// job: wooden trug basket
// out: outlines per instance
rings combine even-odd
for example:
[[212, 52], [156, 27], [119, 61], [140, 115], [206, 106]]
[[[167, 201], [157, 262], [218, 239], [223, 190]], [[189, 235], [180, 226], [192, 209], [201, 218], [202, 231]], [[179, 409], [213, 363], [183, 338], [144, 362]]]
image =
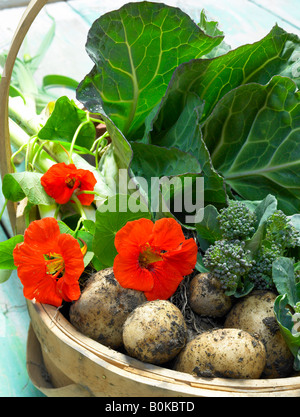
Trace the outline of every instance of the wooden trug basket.
[[[277, 379], [260, 379], [250, 380], [211, 378], [202, 378], [141, 362], [126, 355], [115, 351], [85, 336], [75, 329], [55, 307], [27, 301], [31, 323], [28, 334], [27, 351], [27, 370], [33, 384], [47, 396], [62, 397], [70, 396], [129, 397], [237, 397], [300, 396], [300, 376]], [[20, 22], [13, 39], [6, 63], [0, 87], [0, 149], [5, 151], [0, 153], [0, 166], [2, 178], [6, 172], [11, 172], [10, 159], [11, 154], [8, 121], [8, 109], [9, 87], [13, 66], [20, 47], [31, 24], [48, 0], [31, 0]], [[12, 203], [8, 208], [12, 226], [15, 231], [16, 221], [19, 217], [15, 207]]]

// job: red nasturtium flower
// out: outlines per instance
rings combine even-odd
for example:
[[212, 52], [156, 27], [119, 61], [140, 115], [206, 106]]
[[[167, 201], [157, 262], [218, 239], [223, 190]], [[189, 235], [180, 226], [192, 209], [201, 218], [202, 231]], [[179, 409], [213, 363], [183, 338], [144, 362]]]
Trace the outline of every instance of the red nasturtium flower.
[[[75, 190], [82, 191], [93, 191], [96, 183], [97, 182], [92, 172], [82, 169], [77, 169], [74, 164], [56, 163], [41, 177], [41, 183], [48, 195], [55, 199], [56, 203], [61, 204], [67, 203]], [[83, 205], [89, 205], [94, 201], [94, 194], [83, 194], [85, 193], [76, 195]]]
[[13, 252], [14, 262], [17, 267], [17, 273], [24, 287], [23, 290], [24, 296], [29, 299], [34, 299], [38, 302], [54, 305], [58, 307], [62, 304], [62, 300], [69, 301], [77, 300], [80, 296], [80, 289], [78, 280], [84, 269], [84, 264], [83, 257], [86, 247], [81, 248], [77, 240], [72, 236], [68, 234], [60, 233], [58, 222], [53, 218], [50, 217], [39, 220], [33, 221], [26, 230], [24, 234], [24, 241], [16, 245]]
[[197, 258], [197, 246], [193, 238], [186, 240], [178, 222], [171, 218], [163, 218], [154, 223], [150, 220], [146, 219], [141, 219], [129, 222], [121, 229], [117, 233], [115, 237], [115, 246], [118, 253], [115, 258], [113, 268], [115, 276], [122, 287], [139, 290], [144, 292], [147, 300], [163, 299], [168, 299], [176, 290], [183, 277], [191, 273], [195, 266]]

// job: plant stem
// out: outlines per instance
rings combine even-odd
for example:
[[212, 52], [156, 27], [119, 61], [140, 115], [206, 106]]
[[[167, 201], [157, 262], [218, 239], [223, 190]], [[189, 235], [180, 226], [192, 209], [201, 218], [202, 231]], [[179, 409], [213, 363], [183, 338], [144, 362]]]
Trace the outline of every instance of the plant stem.
[[93, 194], [102, 198], [107, 198], [107, 196], [105, 195], [100, 194], [99, 192], [86, 190], [83, 190], [79, 192], [78, 191], [77, 195], [86, 194]]
[[82, 127], [90, 122], [89, 117], [88, 119], [80, 124], [77, 128], [73, 137], [72, 142], [70, 147], [69, 156], [69, 163], [72, 163], [72, 154], [74, 149], [75, 143]]
[[7, 205], [8, 201], [6, 198], [5, 201], [3, 205], [2, 209], [0, 213], [0, 222], [2, 218], [2, 216], [3, 214]]
[[[40, 128], [37, 116], [28, 105], [21, 103], [22, 98], [17, 98], [11, 99], [10, 97], [9, 104], [9, 116], [18, 121], [26, 130], [30, 134], [37, 134]], [[20, 100], [20, 102], [14, 105], [14, 100]]]
[[60, 209], [60, 204], [57, 204], [57, 205], [54, 215], [54, 217], [56, 220]]
[[90, 150], [93, 151], [96, 145], [95, 156], [95, 166], [98, 170], [99, 164], [98, 154], [99, 152], [99, 147], [102, 143], [105, 137], [107, 137], [109, 135], [108, 132], [105, 132], [103, 135], [96, 140]]
[[77, 196], [74, 193], [72, 196], [72, 199], [75, 203], [82, 218], [85, 220], [87, 219], [87, 217], [84, 211], [81, 203]]
[[19, 153], [23, 151], [24, 147], [28, 146], [27, 145], [25, 142], [16, 152], [12, 154], [11, 159], [11, 165], [13, 169], [13, 172], [16, 172], [17, 171], [14, 163], [14, 159]]
[[[25, 145], [28, 146], [31, 138], [20, 126], [11, 119], [9, 119], [9, 127], [11, 143], [18, 148], [23, 154]], [[39, 155], [39, 156], [36, 160], [36, 166], [41, 172], [45, 172], [56, 162], [51, 157], [48, 152], [42, 150]], [[39, 146], [35, 143], [33, 150], [35, 153], [35, 148]]]
[[80, 217], [80, 219], [78, 220], [76, 228], [74, 232], [74, 237], [78, 236], [77, 235], [77, 233], [83, 221], [87, 219], [86, 218]]

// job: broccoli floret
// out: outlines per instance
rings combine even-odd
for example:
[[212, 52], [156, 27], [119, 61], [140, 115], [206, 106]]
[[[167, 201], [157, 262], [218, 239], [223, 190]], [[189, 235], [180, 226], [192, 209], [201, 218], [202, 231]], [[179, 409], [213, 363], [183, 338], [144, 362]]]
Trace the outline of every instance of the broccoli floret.
[[[265, 232], [262, 241], [258, 243], [260, 247], [256, 248], [257, 242], [250, 244], [251, 250], [246, 250], [246, 241], [250, 239], [254, 234], [257, 221], [256, 215], [242, 202], [232, 200], [227, 207], [221, 210], [218, 216], [218, 220], [222, 238], [209, 247], [205, 253], [203, 259], [204, 266], [210, 271], [210, 273], [220, 280], [223, 289], [232, 293], [238, 290], [248, 288], [252, 285], [254, 289], [274, 290], [275, 286], [272, 279], [272, 264], [279, 256], [291, 256], [290, 249], [300, 245], [300, 233], [291, 223], [289, 218], [279, 209], [271, 215], [266, 222], [265, 227]], [[300, 282], [300, 271], [297, 278]]]
[[228, 240], [239, 239], [245, 239], [253, 235], [255, 229], [256, 215], [248, 209], [246, 205], [240, 201], [236, 201], [232, 200], [227, 207], [221, 210], [218, 217], [219, 225], [223, 238]]
[[274, 290], [275, 286], [272, 279], [272, 263], [281, 255], [276, 245], [272, 245], [271, 247], [267, 247], [263, 246], [259, 249], [254, 258], [255, 262], [249, 272], [249, 278], [251, 282], [253, 282], [255, 289], [264, 290]]
[[229, 241], [225, 240], [216, 241], [216, 242], [208, 248], [204, 255], [203, 260], [204, 265], [210, 272], [214, 276], [219, 279], [224, 290], [230, 291], [234, 291], [239, 285], [243, 276], [247, 275], [247, 274], [253, 265], [249, 250], [245, 250], [245, 242], [238, 240]]
[[273, 245], [276, 245], [281, 255], [284, 255], [286, 250], [293, 247], [299, 246], [300, 238], [300, 234], [298, 230], [290, 223], [290, 219], [280, 210], [276, 210], [268, 219], [266, 223], [266, 229], [265, 240], [269, 242]]
[[249, 273], [249, 278], [253, 283], [255, 289], [264, 289], [271, 290], [276, 288], [272, 280], [272, 264], [278, 257], [286, 255], [289, 248], [293, 248], [299, 244], [300, 235], [296, 228], [291, 224], [289, 218], [280, 210], [276, 210], [267, 220], [264, 240], [262, 242], [261, 246], [255, 255], [255, 264], [251, 269]]

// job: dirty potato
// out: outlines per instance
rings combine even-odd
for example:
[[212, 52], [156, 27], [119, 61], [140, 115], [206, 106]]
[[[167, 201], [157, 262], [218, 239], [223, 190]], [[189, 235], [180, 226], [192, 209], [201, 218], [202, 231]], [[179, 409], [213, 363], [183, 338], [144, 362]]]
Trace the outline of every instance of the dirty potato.
[[210, 274], [206, 273], [199, 273], [191, 281], [189, 289], [189, 303], [192, 310], [196, 313], [202, 316], [207, 316], [216, 318], [219, 317], [223, 317], [230, 309], [232, 305], [231, 297], [227, 296], [222, 288], [220, 281]]
[[129, 315], [124, 324], [123, 335], [123, 340], [125, 348], [129, 355], [144, 362], [155, 364], [160, 364], [165, 363], [174, 358], [184, 346], [186, 341], [186, 325], [182, 314], [178, 308], [170, 302], [165, 300], [157, 300], [147, 302], [139, 306]]
[[269, 291], [255, 291], [248, 296], [240, 300], [232, 309], [227, 316], [224, 325], [227, 328], [238, 328], [258, 336], [259, 340], [264, 344], [266, 351], [266, 365], [262, 375], [265, 378], [273, 378], [286, 377], [291, 374], [293, 367], [293, 357], [287, 345], [282, 336], [277, 322], [275, 316], [273, 308], [276, 295]]
[[108, 268], [94, 274], [88, 279], [87, 283], [82, 292], [81, 297], [77, 301], [73, 303], [70, 309], [70, 322], [83, 334], [109, 347], [117, 349], [123, 345], [122, 338], [122, 331], [123, 325], [128, 315], [139, 305], [146, 301], [144, 293], [136, 290], [123, 288], [115, 279], [112, 268]]
[[266, 360], [266, 354], [265, 349], [262, 343], [247, 332], [236, 329], [216, 329], [202, 333], [192, 340], [186, 346], [179, 354], [176, 360], [175, 366], [175, 370], [182, 372], [189, 373], [196, 376], [207, 377], [235, 378], [240, 379], [254, 379], [259, 378], [265, 366]]

